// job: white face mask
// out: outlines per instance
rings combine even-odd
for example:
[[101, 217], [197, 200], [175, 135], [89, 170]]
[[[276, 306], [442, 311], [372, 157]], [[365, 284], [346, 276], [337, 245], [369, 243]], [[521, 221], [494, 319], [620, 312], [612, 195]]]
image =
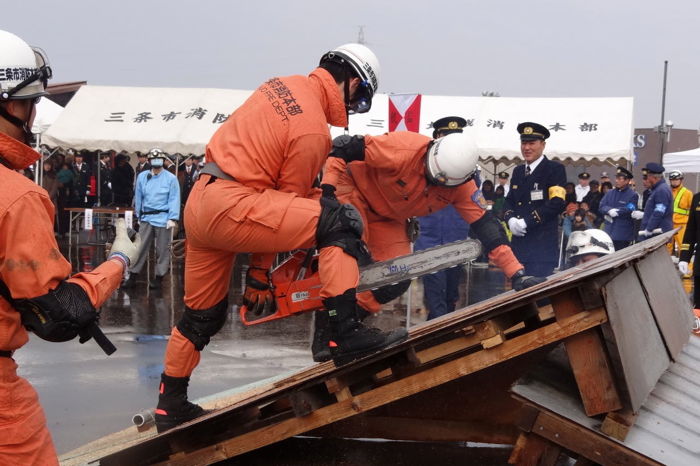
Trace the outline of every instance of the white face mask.
[[154, 168], [159, 168], [163, 167], [164, 161], [164, 159], [160, 158], [153, 158], [155, 159], [151, 159], [151, 166]]

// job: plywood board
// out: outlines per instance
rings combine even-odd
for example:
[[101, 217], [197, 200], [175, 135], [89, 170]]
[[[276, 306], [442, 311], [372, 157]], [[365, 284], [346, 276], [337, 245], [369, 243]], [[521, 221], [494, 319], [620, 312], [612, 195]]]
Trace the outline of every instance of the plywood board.
[[635, 265], [643, 286], [647, 293], [648, 300], [671, 358], [675, 359], [689, 339], [692, 325], [692, 307], [675, 267], [665, 249], [661, 248], [655, 251], [646, 259]]
[[604, 288], [604, 295], [610, 326], [615, 337], [615, 346], [619, 356], [632, 408], [636, 414], [662, 374], [670, 366], [670, 360], [645, 295], [644, 291], [634, 268], [628, 268], [608, 283]]

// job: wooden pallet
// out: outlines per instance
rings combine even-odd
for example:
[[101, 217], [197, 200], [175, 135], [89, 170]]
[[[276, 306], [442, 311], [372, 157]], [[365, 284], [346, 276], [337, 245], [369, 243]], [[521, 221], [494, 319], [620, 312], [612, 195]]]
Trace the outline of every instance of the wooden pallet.
[[[517, 293], [509, 292], [414, 328], [407, 342], [339, 368], [327, 363], [314, 366], [242, 397], [230, 405], [161, 435], [150, 437], [101, 456], [99, 464], [163, 464], [174, 465], [209, 464], [239, 455], [303, 433], [325, 431], [339, 424], [352, 430], [353, 419], [368, 419], [372, 411], [386, 413], [389, 408], [416, 399], [426, 400], [425, 394], [470, 378], [483, 371], [497, 371], [508, 363], [547, 349], [564, 342], [586, 411], [590, 415], [617, 412], [622, 408], [620, 384], [601, 327], [607, 325], [608, 317], [601, 295], [603, 285], [662, 244], [661, 240], [650, 240], [643, 244], [583, 267], [557, 274], [543, 284]], [[454, 438], [459, 435], [468, 441], [476, 423], [463, 419], [440, 418], [424, 421], [441, 433], [428, 438]], [[372, 426], [375, 432], [391, 431], [393, 416], [375, 416]], [[534, 306], [534, 302], [545, 297], [551, 298], [552, 310], [548, 314]], [[408, 424], [399, 429], [408, 436], [417, 435], [417, 428]], [[474, 439], [489, 437], [483, 432], [475, 432]], [[468, 404], [470, 400], [454, 399], [451, 403]], [[418, 424], [421, 420], [415, 417], [402, 417]], [[502, 430], [492, 438], [507, 435]]]

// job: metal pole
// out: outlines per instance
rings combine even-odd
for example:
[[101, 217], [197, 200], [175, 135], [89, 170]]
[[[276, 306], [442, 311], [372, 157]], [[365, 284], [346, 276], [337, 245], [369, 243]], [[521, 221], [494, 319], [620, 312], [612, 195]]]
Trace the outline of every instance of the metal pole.
[[661, 163], [663, 159], [664, 149], [665, 145], [666, 133], [667, 129], [665, 125], [665, 112], [666, 92], [667, 78], [668, 60], [664, 60], [664, 65], [663, 88], [662, 97], [661, 120], [660, 122], [659, 131], [661, 141], [660, 146], [660, 152], [659, 163]]

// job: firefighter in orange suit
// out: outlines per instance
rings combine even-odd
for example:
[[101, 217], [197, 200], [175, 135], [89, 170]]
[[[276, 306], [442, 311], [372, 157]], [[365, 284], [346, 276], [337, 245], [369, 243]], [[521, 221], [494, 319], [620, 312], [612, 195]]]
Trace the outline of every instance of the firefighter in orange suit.
[[675, 245], [676, 255], [680, 255], [684, 235], [690, 216], [690, 210], [693, 194], [690, 190], [683, 185], [684, 176], [682, 172], [678, 170], [673, 170], [669, 172], [669, 182], [673, 197], [673, 228], [681, 228], [674, 237], [672, 241], [667, 244], [667, 248], [670, 254], [674, 254], [674, 247]]
[[[323, 183], [337, 187], [336, 194], [341, 201], [350, 203], [358, 209], [366, 226], [364, 236], [373, 260], [382, 261], [410, 253], [410, 244], [406, 229], [406, 221], [409, 217], [428, 215], [452, 204], [481, 241], [491, 261], [501, 268], [506, 276], [512, 279], [514, 288], [521, 289], [545, 280], [539, 277], [525, 276], [523, 266], [514, 256], [503, 228], [493, 215], [485, 209], [485, 202], [473, 178], [477, 168], [477, 151], [472, 139], [462, 133], [452, 133], [436, 140], [413, 132], [394, 132], [379, 136], [340, 136], [334, 140], [333, 149], [325, 165]], [[378, 312], [381, 305], [403, 294], [411, 283], [408, 281], [359, 294], [358, 302], [365, 311]], [[316, 359], [323, 357], [317, 353], [323, 350], [323, 325], [315, 330]]]
[[268, 272], [276, 253], [315, 246], [320, 250], [319, 268], [324, 306], [328, 313], [336, 365], [401, 341], [408, 335], [403, 329], [382, 333], [366, 328], [355, 317], [355, 289], [359, 280], [358, 258], [362, 251], [360, 217], [355, 209], [341, 204], [329, 194], [319, 201], [313, 184], [327, 157], [332, 143], [327, 125], [347, 127], [348, 113], [368, 111], [378, 84], [379, 64], [374, 53], [361, 44], [347, 44], [324, 54], [318, 67], [308, 76], [275, 77], [263, 83], [242, 106], [237, 109], [213, 136], [206, 150], [207, 163], [190, 193], [184, 215], [188, 237], [185, 268], [185, 313], [173, 330], [166, 352], [158, 404], [155, 414], [157, 428], [161, 432], [203, 414], [203, 409], [187, 400], [187, 388], [190, 376], [200, 359], [200, 352], [224, 324], [228, 313], [227, 297], [232, 267], [237, 252], [252, 252], [251, 264], [246, 277], [245, 305], [254, 312], [270, 312], [274, 304]]
[[[0, 434], [0, 465], [58, 465], [57, 457], [36, 392], [26, 379], [18, 376], [13, 353], [28, 342], [28, 328], [40, 337], [52, 341], [66, 341], [80, 334], [83, 342], [85, 330], [95, 324], [98, 315], [96, 310], [119, 285], [130, 259], [136, 257], [139, 248], [128, 239], [123, 219], [118, 226], [118, 234], [108, 260], [90, 273], [80, 273], [67, 280], [72, 268], [58, 250], [53, 231], [54, 208], [46, 191], [15, 171], [29, 166], [37, 161], [39, 154], [27, 145], [38, 99], [42, 96], [51, 73], [46, 56], [38, 49], [33, 49], [14, 34], [0, 30], [0, 180], [0, 310]], [[20, 70], [18, 73], [5, 73], [6, 69]]]

